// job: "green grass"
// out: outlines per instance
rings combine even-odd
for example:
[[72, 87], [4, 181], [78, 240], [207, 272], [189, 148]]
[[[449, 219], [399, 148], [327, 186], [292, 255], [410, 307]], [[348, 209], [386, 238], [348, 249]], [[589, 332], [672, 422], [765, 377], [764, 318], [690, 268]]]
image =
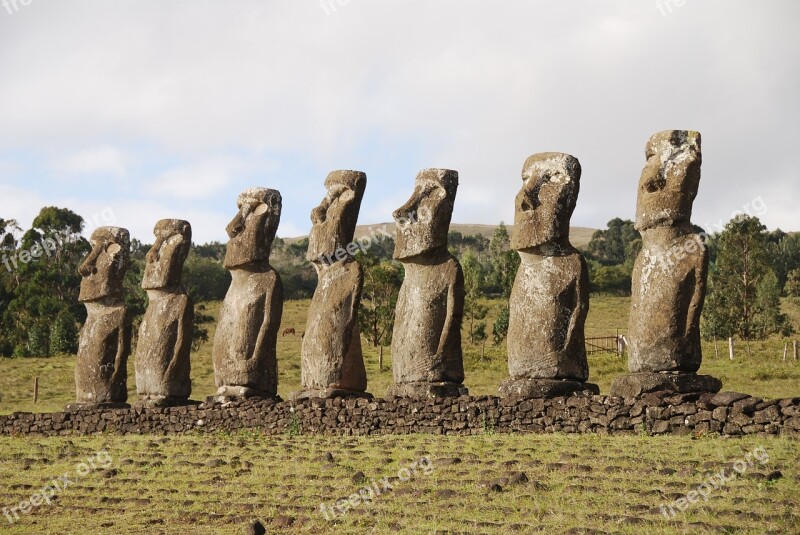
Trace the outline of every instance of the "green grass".
[[[739, 439], [672, 437], [619, 437], [547, 435], [486, 435], [474, 437], [438, 437], [427, 435], [343, 438], [304, 435], [272, 437], [251, 432], [228, 435], [217, 434], [166, 437], [104, 436], [41, 439], [1, 438], [0, 478], [5, 486], [0, 507], [13, 507], [39, 490], [55, 475], [76, 476], [79, 463], [105, 449], [112, 462], [84, 477], [69, 477], [75, 482], [50, 506], [44, 505], [12, 526], [1, 516], [0, 532], [13, 534], [46, 533], [152, 533], [241, 534], [252, 519], [262, 519], [270, 533], [533, 533], [565, 533], [574, 528], [606, 529], [616, 533], [798, 533], [800, 502], [798, 493], [800, 441], [754, 437]], [[765, 449], [770, 461], [756, 464], [699, 504], [667, 521], [658, 509], [693, 490], [715, 473], [759, 447]], [[329, 522], [320, 511], [320, 504], [331, 506], [374, 481], [400, 474], [400, 470], [424, 457], [430, 459], [433, 472], [420, 470], [409, 482], [393, 481], [393, 489]], [[502, 491], [489, 491], [484, 483], [524, 471], [529, 481], [514, 485], [501, 483]], [[779, 469], [784, 477], [769, 483], [764, 476]], [[366, 475], [366, 484], [352, 480], [358, 470]], [[331, 452], [333, 464], [320, 458]]]
[[[785, 340], [775, 337], [765, 341], [751, 342], [749, 357], [743, 342], [737, 342], [736, 360], [730, 361], [727, 355], [727, 342], [719, 341], [717, 357], [713, 342], [703, 342], [704, 362], [701, 371], [723, 379], [725, 390], [739, 391], [766, 398], [792, 397], [800, 395], [800, 362], [792, 361], [790, 346], [788, 361], [782, 361]], [[74, 356], [60, 356], [50, 358], [0, 359], [0, 414], [21, 411], [43, 412], [60, 410], [74, 398]], [[296, 330], [297, 336], [280, 336], [278, 343], [279, 367], [279, 395], [289, 400], [292, 392], [300, 389], [300, 335], [305, 329], [308, 300], [285, 302], [281, 331], [290, 327]], [[486, 345], [485, 357], [481, 359], [481, 346], [470, 344], [465, 321], [463, 337], [466, 384], [474, 395], [496, 394], [497, 386], [507, 375], [505, 343], [495, 347], [489, 340]], [[586, 337], [610, 336], [626, 332], [629, 312], [629, 297], [592, 296], [586, 327]], [[208, 342], [192, 355], [193, 399], [204, 399], [215, 392], [212, 358], [212, 342]], [[392, 382], [390, 347], [384, 349], [384, 370], [378, 370], [378, 351], [362, 339], [370, 392], [381, 397]], [[589, 356], [591, 381], [600, 385], [602, 392], [608, 392], [614, 378], [626, 372], [626, 360], [609, 353]], [[800, 332], [800, 305], [785, 299], [782, 306]], [[488, 331], [504, 303], [500, 300], [485, 301], [489, 308]], [[136, 399], [134, 373], [135, 360], [132, 355], [129, 365], [129, 399]], [[35, 406], [32, 402], [33, 382], [37, 375], [40, 383], [40, 400]], [[220, 303], [208, 303], [206, 312], [216, 318]], [[210, 325], [210, 341], [214, 335], [214, 326]]]

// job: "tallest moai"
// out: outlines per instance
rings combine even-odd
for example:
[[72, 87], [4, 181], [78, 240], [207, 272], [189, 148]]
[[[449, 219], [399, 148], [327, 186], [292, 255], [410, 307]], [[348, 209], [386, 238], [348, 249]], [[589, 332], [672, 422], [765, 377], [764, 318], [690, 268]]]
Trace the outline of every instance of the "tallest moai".
[[708, 252], [699, 235], [694, 232], [691, 222], [692, 205], [699, 188], [701, 160], [701, 140], [699, 132], [671, 130], [657, 133], [650, 138], [646, 147], [647, 161], [640, 177], [635, 228], [642, 233], [642, 249], [636, 260], [632, 277], [632, 298], [629, 328], [629, 375], [618, 378], [612, 386], [612, 394], [631, 397], [647, 392], [663, 390], [680, 392], [719, 391], [722, 382], [712, 377], [695, 374], [701, 365], [700, 318], [704, 302], [708, 269]]

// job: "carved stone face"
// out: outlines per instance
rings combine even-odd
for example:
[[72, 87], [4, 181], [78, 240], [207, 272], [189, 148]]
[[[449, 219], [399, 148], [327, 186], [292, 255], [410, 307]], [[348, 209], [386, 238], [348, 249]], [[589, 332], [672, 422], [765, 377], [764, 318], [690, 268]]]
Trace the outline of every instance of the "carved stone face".
[[183, 265], [188, 255], [191, 244], [191, 226], [187, 221], [174, 219], [164, 219], [156, 223], [154, 230], [156, 241], [146, 256], [146, 264], [142, 284], [142, 288], [147, 290], [173, 287], [180, 285]]
[[701, 163], [701, 137], [699, 132], [673, 130], [656, 133], [650, 138], [646, 147], [647, 161], [641, 175], [639, 186], [635, 229], [642, 231], [657, 227], [673, 227], [690, 223], [693, 202], [698, 192]]
[[230, 238], [223, 266], [229, 270], [255, 262], [268, 262], [272, 245], [280, 219], [282, 204], [281, 194], [276, 190], [264, 188], [251, 188], [243, 192], [237, 200], [238, 212], [226, 229]]
[[396, 242], [394, 258], [398, 260], [408, 259], [428, 252], [447, 247], [447, 238], [458, 185], [458, 173], [452, 170], [440, 169], [425, 169], [418, 173], [413, 194], [407, 203], [393, 213], [393, 217], [397, 224]]
[[522, 171], [523, 185], [516, 198], [515, 225], [510, 247], [519, 250], [523, 250], [562, 240], [569, 238], [569, 227], [572, 214], [576, 205], [580, 184], [581, 168], [577, 159], [569, 154], [551, 152], [533, 155], [526, 160]]
[[318, 263], [334, 255], [339, 248], [345, 248], [353, 239], [361, 203], [366, 186], [366, 174], [356, 171], [334, 171], [329, 174], [325, 181], [327, 192], [326, 196], [319, 205], [311, 211], [312, 228], [309, 239], [309, 245], [307, 253], [307, 260]]
[[129, 266], [130, 258], [130, 239], [128, 230], [117, 227], [99, 227], [92, 234], [90, 241], [93, 249], [78, 269], [79, 273], [83, 278], [81, 284], [79, 298], [81, 302], [95, 301], [107, 297], [122, 297], [124, 276]]

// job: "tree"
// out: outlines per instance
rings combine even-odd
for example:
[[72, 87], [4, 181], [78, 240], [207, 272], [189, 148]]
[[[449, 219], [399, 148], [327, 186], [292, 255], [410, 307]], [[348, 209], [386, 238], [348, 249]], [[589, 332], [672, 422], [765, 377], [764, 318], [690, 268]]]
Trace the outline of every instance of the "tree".
[[516, 275], [517, 270], [520, 264], [520, 258], [516, 251], [510, 249], [510, 238], [506, 227], [502, 221], [494, 232], [489, 245], [490, 255], [491, 273], [487, 278], [487, 282], [506, 299], [510, 297]]
[[195, 303], [194, 308], [194, 316], [191, 347], [192, 351], [198, 351], [201, 344], [209, 341], [208, 329], [203, 326], [214, 321], [213, 317], [205, 313], [206, 308], [204, 303]]
[[630, 259], [633, 252], [630, 246], [633, 241], [642, 239], [640, 233], [635, 230], [633, 221], [615, 218], [608, 222], [606, 230], [596, 230], [587, 248], [591, 257], [606, 265], [619, 265], [625, 263], [627, 259]]
[[617, 266], [608, 266], [601, 265], [594, 267], [590, 272], [591, 288], [593, 292], [608, 293], [622, 295], [630, 295], [631, 291], [631, 273], [627, 271], [625, 267], [621, 265]]
[[485, 358], [485, 347], [488, 336], [486, 332], [486, 322], [480, 321], [475, 327], [471, 333], [473, 339], [473, 343], [481, 343], [481, 359]]
[[785, 285], [784, 290], [787, 296], [792, 297], [800, 297], [800, 267], [789, 272], [787, 277], [787, 281]]
[[510, 315], [510, 310], [508, 304], [501, 309], [497, 319], [493, 325], [493, 343], [498, 346], [506, 337], [508, 332]]
[[317, 274], [311, 265], [305, 258], [309, 242], [307, 237], [290, 243], [284, 240], [276, 239], [273, 243], [273, 249], [270, 259], [270, 263], [281, 276], [286, 300], [308, 298], [313, 295], [317, 282]]
[[132, 319], [132, 348], [134, 351], [138, 341], [139, 328], [149, 301], [147, 293], [141, 286], [146, 265], [146, 256], [151, 246], [143, 243], [136, 239], [131, 239], [130, 264], [123, 281], [124, 300], [128, 312]]
[[778, 279], [774, 272], [770, 268], [759, 282], [756, 289], [756, 296], [754, 301], [753, 328], [756, 338], [762, 339], [774, 333], [779, 333], [785, 336], [792, 335], [792, 328], [787, 316], [780, 312], [780, 298], [781, 290]]
[[[6, 323], [10, 328], [3, 346], [13, 346], [14, 354], [20, 356], [48, 356], [51, 352], [51, 331], [59, 315], [81, 321], [85, 318], [85, 309], [78, 301], [81, 278], [77, 272], [78, 267], [90, 249], [89, 243], [80, 235], [83, 225], [83, 218], [66, 208], [44, 207], [34, 220], [32, 228], [23, 234], [18, 247], [13, 253], [16, 265], [14, 272], [16, 283], [11, 300], [8, 305]], [[56, 340], [56, 346], [60, 345], [62, 341]]]
[[34, 322], [28, 333], [27, 342], [25, 349], [21, 356], [46, 357], [50, 357], [50, 331], [48, 326], [43, 322]]
[[373, 258], [358, 253], [358, 258], [364, 268], [365, 275], [363, 289], [358, 318], [361, 332], [374, 347], [378, 348], [379, 356], [379, 371], [383, 366], [383, 348], [391, 343], [391, 339], [394, 326], [396, 304], [403, 278], [402, 268], [393, 262], [385, 261], [379, 262]]
[[770, 263], [777, 277], [781, 289], [784, 287], [788, 279], [788, 274], [793, 270], [800, 267], [800, 234], [790, 234], [778, 229], [766, 233], [766, 238], [769, 254], [771, 258]]
[[[486, 275], [485, 271], [475, 255], [471, 250], [467, 250], [460, 262], [464, 273], [465, 289], [464, 316], [468, 323], [470, 339], [470, 343], [474, 344], [478, 341], [483, 341], [477, 339], [477, 329], [481, 323], [475, 323], [486, 318], [489, 308], [481, 303]], [[485, 323], [483, 323], [484, 335], [485, 340]]]
[[9, 305], [13, 299], [16, 286], [18, 282], [9, 259], [9, 255], [13, 255], [17, 246], [16, 232], [21, 230], [15, 220], [7, 220], [0, 218], [0, 255], [2, 255], [2, 265], [0, 265], [0, 356], [9, 356], [13, 354], [16, 340], [13, 331], [13, 321], [9, 313]]
[[222, 259], [201, 255], [192, 248], [183, 267], [183, 280], [189, 294], [196, 303], [224, 299], [231, 282], [231, 273], [222, 266]]
[[[704, 312], [705, 321], [713, 326], [712, 333], [722, 337], [738, 336], [745, 340], [760, 339], [784, 329], [785, 317], [780, 314], [780, 301], [774, 297], [777, 279], [771, 267], [765, 226], [757, 218], [742, 214], [731, 220], [720, 234], [718, 240], [719, 247], [716, 264], [711, 271], [709, 294]], [[705, 333], [709, 335], [709, 328], [704, 328]]]
[[63, 354], [75, 354], [78, 350], [78, 330], [76, 326], [76, 319], [69, 310], [65, 308], [57, 315], [50, 334], [50, 354], [54, 355]]

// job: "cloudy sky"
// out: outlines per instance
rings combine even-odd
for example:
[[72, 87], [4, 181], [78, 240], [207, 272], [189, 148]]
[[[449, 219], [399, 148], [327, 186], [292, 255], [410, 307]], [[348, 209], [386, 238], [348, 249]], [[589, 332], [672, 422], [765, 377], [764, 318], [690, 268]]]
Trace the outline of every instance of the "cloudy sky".
[[170, 216], [191, 220], [196, 242], [225, 239], [224, 227], [235, 211], [235, 196], [247, 186], [279, 188], [285, 203], [279, 236], [300, 236], [310, 228], [309, 212], [324, 195], [323, 180], [330, 169], [355, 169], [367, 172], [368, 186], [359, 221], [381, 223], [409, 197], [417, 171], [428, 166], [459, 170], [460, 183], [454, 221], [464, 223], [511, 221], [523, 160], [535, 152], [560, 151], [577, 155], [583, 166], [582, 190], [572, 224], [601, 228], [612, 217], [632, 218], [646, 140], [653, 132], [672, 128], [699, 130], [703, 136], [703, 176], [694, 221], [710, 230], [743, 209], [755, 212], [769, 226], [799, 231], [800, 155], [800, 1], [677, 0], [581, 1], [366, 0], [156, 1], [4, 0], [0, 9], [0, 216], [28, 226], [42, 205], [69, 207], [95, 225], [113, 220], [147, 243], [156, 220]]

